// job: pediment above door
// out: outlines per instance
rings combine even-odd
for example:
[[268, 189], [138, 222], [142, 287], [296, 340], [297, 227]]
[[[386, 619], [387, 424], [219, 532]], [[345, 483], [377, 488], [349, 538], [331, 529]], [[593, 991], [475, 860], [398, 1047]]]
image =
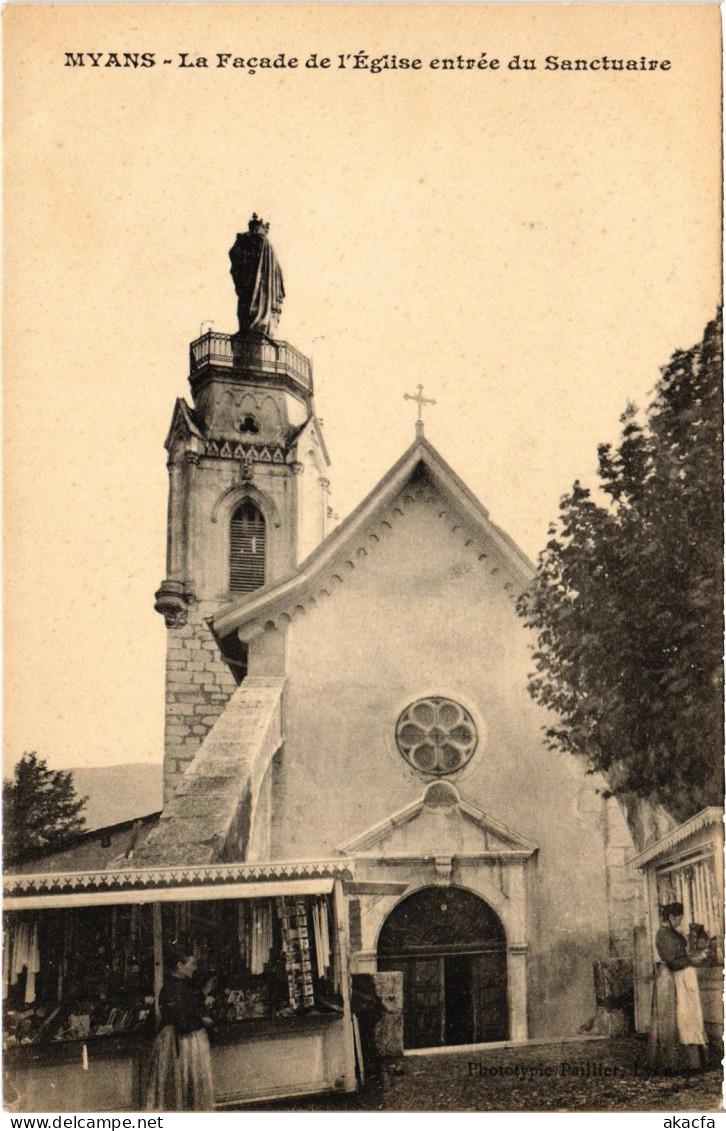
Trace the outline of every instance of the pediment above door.
[[463, 800], [455, 786], [448, 782], [437, 781], [429, 784], [422, 796], [414, 803], [398, 811], [338, 847], [339, 851], [347, 855], [388, 860], [415, 857], [432, 857], [479, 856], [522, 861], [537, 851], [537, 846], [517, 832], [478, 808]]

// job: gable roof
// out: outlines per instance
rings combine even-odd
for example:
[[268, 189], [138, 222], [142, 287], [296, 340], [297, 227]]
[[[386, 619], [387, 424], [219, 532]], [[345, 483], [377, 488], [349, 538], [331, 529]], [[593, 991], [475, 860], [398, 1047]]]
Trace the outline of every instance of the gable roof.
[[331, 462], [324, 439], [320, 423], [315, 415], [311, 415], [307, 420], [294, 431], [288, 441], [288, 448], [292, 450], [296, 450], [298, 445], [305, 439], [306, 434], [310, 434], [315, 440], [321, 451], [326, 467], [330, 466]]
[[136, 855], [137, 862], [144, 866], [195, 865], [242, 858], [247, 848], [249, 825], [269, 763], [282, 742], [281, 701], [284, 679], [268, 676], [246, 678], [235, 691], [204, 739], [175, 792], [166, 805], [158, 825]]
[[486, 537], [501, 563], [518, 584], [526, 585], [534, 571], [534, 565], [507, 534], [492, 522], [486, 509], [428, 441], [421, 434], [350, 515], [290, 574], [223, 607], [212, 620], [213, 632], [220, 639], [242, 626], [257, 622], [260, 630], [268, 617], [295, 607], [326, 571], [348, 555], [355, 555], [357, 541], [394, 504], [401, 493], [414, 478], [423, 472], [454, 512], [458, 519], [475, 532]]
[[183, 398], [177, 398], [174, 407], [170, 426], [164, 446], [167, 451], [171, 449], [177, 429], [204, 442], [205, 438], [195, 414]]

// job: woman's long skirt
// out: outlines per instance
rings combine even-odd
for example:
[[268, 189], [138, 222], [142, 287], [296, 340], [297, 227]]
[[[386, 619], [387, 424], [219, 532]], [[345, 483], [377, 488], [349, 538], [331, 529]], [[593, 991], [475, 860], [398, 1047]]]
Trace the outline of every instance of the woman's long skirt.
[[147, 1091], [146, 1111], [214, 1111], [214, 1093], [209, 1042], [206, 1031], [202, 1029], [177, 1037], [173, 1026], [165, 1026], [158, 1034], [153, 1051], [149, 1083]]
[[685, 1046], [705, 1046], [707, 1042], [705, 1033], [698, 981], [696, 969], [691, 966], [675, 972], [673, 976], [675, 984], [677, 1026], [680, 1043]]
[[696, 971], [692, 966], [673, 973], [663, 964], [657, 964], [653, 993], [653, 1003], [646, 1064], [649, 1072], [663, 1074], [684, 1072], [699, 1067], [700, 1062], [698, 1045], [706, 1045]]

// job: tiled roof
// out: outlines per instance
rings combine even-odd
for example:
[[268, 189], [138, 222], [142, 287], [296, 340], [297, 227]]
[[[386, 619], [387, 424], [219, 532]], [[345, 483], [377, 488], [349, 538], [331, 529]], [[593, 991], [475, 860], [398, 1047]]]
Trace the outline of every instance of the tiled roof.
[[135, 852], [158, 823], [161, 812], [157, 812], [83, 833], [62, 848], [36, 854], [26, 861], [10, 865], [5, 870], [6, 879], [18, 875], [57, 873], [91, 872], [102, 870], [121, 857], [125, 857], [131, 861]]

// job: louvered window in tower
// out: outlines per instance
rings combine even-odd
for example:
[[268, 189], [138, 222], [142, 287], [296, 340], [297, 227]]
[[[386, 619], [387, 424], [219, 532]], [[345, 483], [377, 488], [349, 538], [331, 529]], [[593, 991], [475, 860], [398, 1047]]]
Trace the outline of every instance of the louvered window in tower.
[[266, 529], [263, 515], [253, 502], [245, 500], [233, 514], [230, 526], [230, 591], [240, 593], [249, 592], [265, 584]]

